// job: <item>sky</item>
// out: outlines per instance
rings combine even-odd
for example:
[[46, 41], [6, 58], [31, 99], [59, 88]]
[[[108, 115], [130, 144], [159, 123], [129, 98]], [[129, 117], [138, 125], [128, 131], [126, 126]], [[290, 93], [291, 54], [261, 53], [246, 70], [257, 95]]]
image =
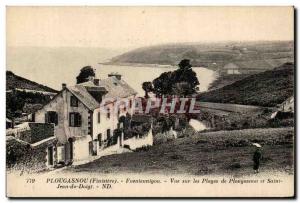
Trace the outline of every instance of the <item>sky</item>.
[[121, 48], [131, 48], [168, 43], [193, 42], [238, 41], [279, 40], [293, 40], [294, 35], [293, 20], [293, 7], [129, 7], [13, 7], [7, 7], [7, 27], [6, 31], [7, 41], [7, 46], [28, 46], [63, 47], [84, 47]]

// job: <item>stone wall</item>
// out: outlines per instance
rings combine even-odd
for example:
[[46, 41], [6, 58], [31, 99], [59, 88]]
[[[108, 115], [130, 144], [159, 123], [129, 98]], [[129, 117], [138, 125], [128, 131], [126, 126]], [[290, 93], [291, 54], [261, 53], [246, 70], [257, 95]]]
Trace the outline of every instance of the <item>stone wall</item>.
[[31, 142], [29, 143], [34, 143], [50, 137], [53, 136], [54, 136], [54, 126], [53, 124], [39, 123], [29, 123], [29, 125], [31, 129]]
[[52, 141], [43, 143], [35, 147], [31, 147], [30, 144], [26, 144], [25, 142], [21, 142], [15, 139], [11, 139], [6, 141], [6, 145], [7, 149], [6, 151], [7, 155], [7, 168], [10, 169], [21, 171], [30, 172], [37, 171], [42, 171], [47, 169], [47, 147], [55, 145], [56, 141]]
[[135, 149], [147, 146], [152, 146], [153, 144], [153, 138], [152, 129], [150, 129], [148, 133], [146, 135], [140, 136], [135, 136], [131, 138], [123, 140], [123, 141], [122, 145], [125, 146], [125, 145], [129, 146], [131, 150], [135, 150]]

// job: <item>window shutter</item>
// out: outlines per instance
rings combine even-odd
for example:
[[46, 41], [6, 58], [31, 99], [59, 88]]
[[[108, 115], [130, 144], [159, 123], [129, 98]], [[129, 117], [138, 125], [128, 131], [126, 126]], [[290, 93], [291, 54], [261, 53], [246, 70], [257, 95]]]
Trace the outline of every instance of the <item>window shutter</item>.
[[100, 134], [102, 133], [98, 134], [98, 138], [99, 146], [101, 146], [102, 142], [102, 134]]
[[48, 113], [49, 112], [45, 113], [45, 123], [48, 123]]
[[58, 125], [58, 115], [59, 114], [55, 113], [55, 125]]
[[72, 118], [72, 113], [69, 113], [69, 126], [72, 126], [72, 120], [71, 122]]
[[98, 112], [98, 123], [100, 123], [100, 121], [101, 117], [100, 112]]
[[76, 126], [80, 127], [81, 126], [82, 118], [81, 120], [81, 116], [78, 112], [78, 125]]
[[70, 99], [70, 106], [73, 107], [78, 107], [78, 100], [75, 96], [71, 96]]
[[77, 113], [73, 113], [73, 126], [77, 127], [78, 125], [78, 114]]

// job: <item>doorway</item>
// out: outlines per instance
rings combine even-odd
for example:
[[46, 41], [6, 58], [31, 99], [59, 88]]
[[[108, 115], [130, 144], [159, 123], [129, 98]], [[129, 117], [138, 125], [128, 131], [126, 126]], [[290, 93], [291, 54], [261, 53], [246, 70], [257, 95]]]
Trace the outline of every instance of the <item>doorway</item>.
[[53, 147], [52, 145], [50, 148], [49, 146], [47, 151], [48, 157], [48, 164], [49, 166], [53, 166], [54, 165], [53, 154], [53, 150], [54, 152]]

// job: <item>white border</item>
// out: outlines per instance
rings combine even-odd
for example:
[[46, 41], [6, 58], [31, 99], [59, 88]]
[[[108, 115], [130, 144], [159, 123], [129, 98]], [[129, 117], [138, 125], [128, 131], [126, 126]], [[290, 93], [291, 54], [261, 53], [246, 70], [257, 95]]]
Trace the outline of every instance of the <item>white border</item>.
[[[0, 99], [1, 104], [0, 109], [1, 114], [0, 118], [2, 139], [0, 139], [1, 148], [0, 165], [1, 170], [0, 175], [1, 184], [0, 186], [1, 190], [0, 197], [3, 202], [13, 201], [5, 198], [5, 189], [6, 185], [5, 178], [5, 130], [4, 124], [5, 118], [5, 70], [6, 70], [5, 51], [6, 44], [5, 37], [5, 6], [31, 6], [35, 5], [46, 6], [52, 5], [63, 6], [67, 5], [78, 6], [92, 5], [105, 6], [111, 5], [112, 6], [122, 5], [127, 6], [147, 5], [172, 6], [227, 6], [231, 5], [235, 6], [251, 6], [255, 5], [266, 6], [287, 6], [294, 5], [296, 9], [300, 7], [300, 0], [254, 0], [250, 1], [232, 0], [223, 1], [213, 0], [204, 0], [200, 1], [190, 0], [142, 0], [138, 1], [130, 0], [104, 0], [100, 1], [94, 0], [42, 0], [0, 0], [0, 37], [1, 41], [0, 46], [0, 54], [1, 52], [0, 61], [0, 92], [2, 92]], [[299, 177], [299, 156], [297, 156], [297, 173]], [[38, 200], [35, 202], [41, 202], [48, 201], [50, 200]], [[213, 202], [210, 200], [200, 200], [204, 202]], [[299, 148], [299, 136], [297, 139], [297, 145]], [[65, 200], [53, 200], [57, 202], [62, 202]], [[257, 202], [263, 202], [263, 200], [253, 200]], [[164, 200], [154, 200], [161, 203]], [[297, 78], [299, 78], [299, 71], [297, 71]], [[99, 200], [102, 202], [109, 202], [106, 200]], [[299, 95], [299, 87], [297, 90], [297, 95]], [[297, 21], [297, 27], [299, 27], [299, 21]], [[299, 108], [299, 102], [297, 98], [297, 104]], [[296, 125], [299, 126], [299, 118]], [[110, 202], [115, 202], [119, 200], [112, 200]], [[297, 57], [299, 56], [299, 52], [297, 52]], [[286, 202], [289, 200], [284, 200], [282, 201]], [[298, 42], [295, 46], [298, 47]], [[297, 38], [298, 34], [294, 36]], [[181, 201], [187, 201], [186, 199]], [[299, 9], [298, 14], [299, 16]]]

